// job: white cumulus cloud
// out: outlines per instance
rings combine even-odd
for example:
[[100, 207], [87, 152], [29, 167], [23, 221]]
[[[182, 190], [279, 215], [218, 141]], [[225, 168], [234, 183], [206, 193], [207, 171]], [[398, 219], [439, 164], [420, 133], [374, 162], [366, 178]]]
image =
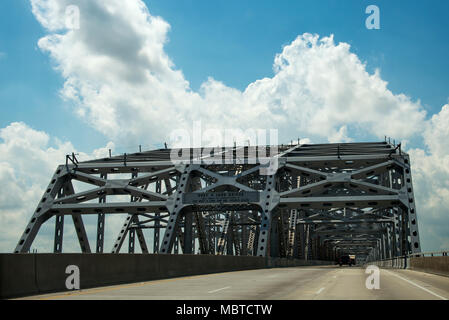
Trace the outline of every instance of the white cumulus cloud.
[[81, 0], [77, 2], [80, 13], [80, 29], [71, 30], [63, 27], [65, 12], [64, 7], [72, 3], [68, 0], [32, 0], [34, 14], [49, 33], [39, 41], [40, 49], [49, 53], [56, 68], [65, 78], [65, 84], [61, 91], [63, 97], [76, 103], [75, 111], [90, 124], [113, 140], [159, 142], [167, 140], [171, 128], [192, 129], [193, 120], [201, 120], [205, 127], [222, 129], [227, 128], [238, 128], [244, 130], [250, 128], [281, 129], [280, 136], [288, 139], [292, 137], [308, 137], [333, 141], [350, 141], [349, 132], [360, 130], [377, 137], [388, 135], [401, 139], [413, 136], [416, 132], [415, 128], [425, 119], [426, 113], [419, 103], [402, 94], [394, 95], [387, 87], [387, 82], [381, 79], [379, 72], [369, 74], [364, 63], [351, 51], [347, 43], [334, 43], [333, 36], [321, 38], [317, 35], [305, 34], [299, 36], [276, 55], [273, 65], [274, 76], [250, 83], [244, 91], [238, 90], [212, 78], [202, 84], [199, 93], [191, 90], [188, 82], [167, 55], [164, 50], [170, 25], [161, 18], [152, 15], [141, 0], [123, 1], [119, 0], [101, 1]]
[[[50, 137], [47, 133], [33, 129], [21, 122], [15, 122], [0, 130], [0, 184], [2, 188], [0, 195], [0, 224], [2, 232], [0, 232], [0, 252], [12, 252], [36, 207], [57, 166], [63, 163], [66, 155], [77, 151], [71, 142], [62, 142], [57, 139]], [[46, 223], [32, 247], [42, 249], [51, 250], [54, 224]], [[109, 148], [113, 149], [113, 144], [109, 143], [106, 147], [95, 150], [90, 154], [79, 152], [77, 157], [81, 160], [86, 160], [96, 157], [103, 157], [107, 156]], [[65, 229], [68, 235], [73, 234], [73, 229], [69, 226]], [[75, 251], [79, 249], [71, 243], [69, 248]]]
[[449, 249], [449, 148], [448, 144], [449, 138], [449, 105], [444, 105], [440, 112], [434, 115], [424, 126], [424, 131], [423, 135], [427, 150], [417, 149], [419, 148], [409, 150], [411, 158], [413, 181], [415, 192], [417, 198], [418, 220], [423, 229], [421, 232], [421, 237], [428, 250]]

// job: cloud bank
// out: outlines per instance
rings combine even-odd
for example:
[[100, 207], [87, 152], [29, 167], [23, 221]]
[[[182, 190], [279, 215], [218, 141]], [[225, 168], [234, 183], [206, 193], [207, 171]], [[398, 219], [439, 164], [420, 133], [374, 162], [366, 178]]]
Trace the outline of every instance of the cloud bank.
[[251, 82], [243, 92], [210, 77], [197, 92], [192, 91], [182, 72], [177, 69], [164, 50], [170, 25], [159, 17], [152, 16], [143, 2], [138, 0], [124, 2], [120, 0], [100, 1], [81, 0], [77, 2], [80, 14], [80, 29], [69, 30], [64, 27], [66, 16], [65, 8], [72, 3], [68, 0], [31, 0], [33, 12], [42, 25], [48, 30], [48, 35], [39, 40], [39, 47], [50, 55], [56, 69], [66, 78], [61, 94], [64, 98], [75, 103], [75, 111], [92, 126], [113, 140], [140, 141], [166, 141], [168, 128], [192, 129], [193, 120], [200, 120], [210, 128], [286, 128], [285, 137], [309, 137], [334, 141], [350, 140], [347, 131], [362, 131], [380, 138], [389, 135], [399, 139], [412, 137], [416, 132], [415, 128], [425, 119], [426, 113], [420, 104], [401, 94], [396, 95], [387, 89], [387, 82], [381, 79], [379, 72], [369, 75], [364, 65], [356, 55], [350, 52], [350, 46], [346, 43], [335, 43], [332, 36], [321, 38], [317, 35], [307, 34], [300, 35], [275, 56], [273, 67], [274, 76]]
[[[2, 232], [0, 232], [0, 252], [12, 252], [18, 240], [35, 209], [37, 203], [42, 196], [51, 177], [59, 164], [64, 163], [65, 156], [77, 150], [72, 143], [60, 141], [56, 138], [52, 138], [44, 132], [33, 129], [21, 122], [15, 122], [4, 128], [0, 129], [0, 182], [2, 189], [0, 196], [0, 224]], [[40, 244], [39, 248], [49, 250], [53, 245], [54, 224], [50, 222], [43, 226], [42, 233], [36, 240]], [[78, 152], [77, 158], [84, 160], [107, 156], [109, 148], [114, 149], [113, 143], [109, 143], [106, 147], [95, 150], [89, 154]], [[68, 226], [65, 231], [69, 236], [73, 234], [74, 229]], [[78, 247], [72, 245], [66, 248], [76, 251]]]

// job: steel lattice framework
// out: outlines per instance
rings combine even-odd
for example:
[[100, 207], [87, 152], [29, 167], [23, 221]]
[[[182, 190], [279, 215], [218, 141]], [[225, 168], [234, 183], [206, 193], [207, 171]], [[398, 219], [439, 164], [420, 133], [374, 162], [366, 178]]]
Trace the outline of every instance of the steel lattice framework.
[[[260, 147], [233, 147], [194, 161], [203, 149], [189, 149], [190, 154], [183, 163], [174, 164], [170, 159], [173, 150], [164, 149], [119, 156], [79, 163], [74, 156], [67, 156], [66, 163], [58, 167], [16, 247], [15, 253], [28, 252], [42, 224], [55, 215], [54, 253], [62, 252], [64, 221], [65, 216], [72, 216], [82, 253], [92, 252], [83, 221], [83, 215], [98, 215], [96, 253], [104, 252], [105, 216], [111, 214], [127, 214], [112, 250], [113, 254], [119, 252], [127, 237], [129, 253], [134, 253], [136, 237], [143, 253], [186, 253], [270, 256], [330, 260], [341, 254], [352, 253], [364, 258], [377, 259], [388, 258], [421, 251], [413, 190], [409, 156], [398, 146], [385, 142], [371, 143], [360, 143], [264, 146], [265, 151], [270, 151], [270, 160], [276, 160], [278, 165], [272, 173], [263, 173], [265, 165], [251, 155], [260, 153]], [[75, 192], [74, 181], [82, 182], [91, 186], [88, 190]], [[121, 202], [107, 200], [121, 195]], [[144, 229], [150, 229], [150, 237], [145, 237]]]

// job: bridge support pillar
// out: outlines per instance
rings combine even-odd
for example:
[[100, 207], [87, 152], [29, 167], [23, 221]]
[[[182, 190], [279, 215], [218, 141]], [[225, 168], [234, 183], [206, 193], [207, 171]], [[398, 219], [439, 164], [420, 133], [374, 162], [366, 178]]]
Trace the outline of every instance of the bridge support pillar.
[[275, 174], [267, 176], [265, 190], [261, 193], [260, 197], [261, 217], [260, 230], [258, 240], [257, 256], [261, 256], [265, 257], [270, 255], [270, 236], [272, 224], [273, 210], [277, 205], [279, 200], [273, 201], [276, 185]]

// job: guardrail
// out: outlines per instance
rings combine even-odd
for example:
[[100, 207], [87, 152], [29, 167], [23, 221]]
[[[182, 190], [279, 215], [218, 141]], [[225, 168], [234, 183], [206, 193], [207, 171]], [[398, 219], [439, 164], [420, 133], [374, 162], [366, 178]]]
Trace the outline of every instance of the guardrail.
[[379, 267], [390, 268], [406, 269], [408, 265], [408, 262], [409, 256], [400, 256], [398, 257], [390, 258], [386, 259], [368, 262], [367, 261], [366, 265], [375, 265]]
[[417, 253], [386, 259], [375, 261], [366, 262], [365, 265], [374, 265], [385, 268], [408, 269], [436, 274], [440, 275], [449, 276], [449, 264], [448, 251], [435, 251], [433, 252], [425, 252]]
[[438, 251], [434, 252], [430, 252], [418, 253], [407, 255], [411, 257], [416, 257], [435, 256], [448, 256], [448, 251]]

